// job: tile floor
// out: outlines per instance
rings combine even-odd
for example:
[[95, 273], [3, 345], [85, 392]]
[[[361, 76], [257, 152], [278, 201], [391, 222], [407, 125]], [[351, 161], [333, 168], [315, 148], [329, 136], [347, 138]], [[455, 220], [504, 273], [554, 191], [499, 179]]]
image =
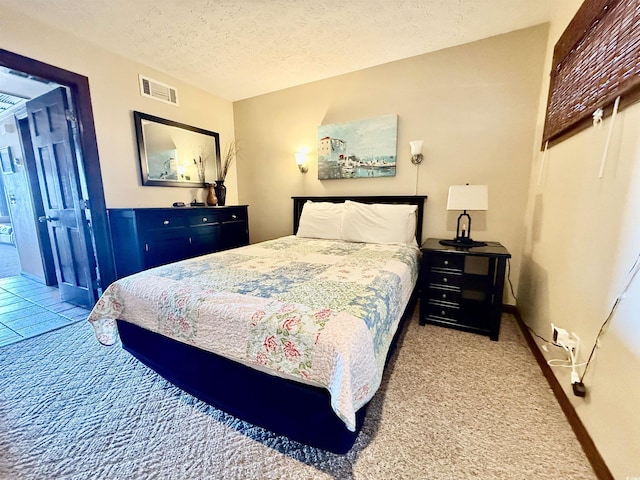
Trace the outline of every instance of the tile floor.
[[14, 276], [12, 277], [0, 278], [0, 347], [42, 334], [87, 318], [89, 310], [61, 301], [58, 288], [44, 285], [23, 276]]

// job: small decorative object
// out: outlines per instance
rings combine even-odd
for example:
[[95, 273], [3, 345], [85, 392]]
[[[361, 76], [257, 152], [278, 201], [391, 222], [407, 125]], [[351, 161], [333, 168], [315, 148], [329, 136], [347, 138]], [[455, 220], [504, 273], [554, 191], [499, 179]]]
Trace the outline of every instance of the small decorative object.
[[218, 205], [218, 199], [215, 190], [215, 185], [213, 184], [207, 184], [208, 191], [206, 199], [206, 204], [209, 206], [214, 206]]
[[224, 206], [226, 202], [226, 187], [224, 183], [230, 167], [238, 152], [237, 142], [233, 139], [228, 145], [221, 167], [218, 171], [217, 178], [215, 182], [215, 192], [218, 198], [218, 205]]
[[378, 117], [345, 123], [324, 125], [319, 126], [317, 130], [318, 152], [318, 180], [357, 178], [387, 177], [396, 175], [397, 124], [399, 116], [392, 114]]
[[224, 206], [226, 202], [226, 187], [224, 184], [224, 180], [217, 180], [214, 187], [215, 193], [217, 197], [217, 201], [219, 206]]

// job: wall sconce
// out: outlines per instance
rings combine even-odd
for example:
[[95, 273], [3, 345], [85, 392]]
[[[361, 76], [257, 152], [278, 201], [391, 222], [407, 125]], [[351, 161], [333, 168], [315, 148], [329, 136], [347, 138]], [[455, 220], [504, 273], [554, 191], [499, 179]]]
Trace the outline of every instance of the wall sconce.
[[423, 160], [423, 156], [421, 152], [424, 141], [409, 141], [412, 156], [411, 160], [414, 165], [420, 165]]
[[470, 236], [471, 228], [471, 217], [467, 214], [467, 210], [488, 210], [488, 189], [487, 185], [467, 185], [453, 185], [449, 187], [447, 210], [462, 210], [463, 212], [458, 216], [457, 224], [456, 237], [452, 240], [441, 240], [440, 243], [444, 245], [466, 248], [481, 246], [485, 246], [486, 242], [473, 241]]
[[307, 152], [305, 151], [300, 151], [295, 153], [296, 163], [301, 173], [307, 173], [309, 168], [308, 169], [307, 160]]

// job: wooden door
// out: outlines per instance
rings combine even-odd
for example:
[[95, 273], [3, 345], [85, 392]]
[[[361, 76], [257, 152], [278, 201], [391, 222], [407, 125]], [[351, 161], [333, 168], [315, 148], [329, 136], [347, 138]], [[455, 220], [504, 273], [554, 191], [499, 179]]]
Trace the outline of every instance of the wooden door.
[[97, 293], [95, 260], [88, 223], [85, 213], [88, 204], [82, 197], [75, 146], [72, 133], [72, 124], [74, 116], [69, 109], [66, 88], [60, 87], [26, 103], [28, 117], [45, 215], [38, 220], [46, 222], [53, 252], [57, 278], [62, 300], [73, 304], [90, 308], [95, 304]]

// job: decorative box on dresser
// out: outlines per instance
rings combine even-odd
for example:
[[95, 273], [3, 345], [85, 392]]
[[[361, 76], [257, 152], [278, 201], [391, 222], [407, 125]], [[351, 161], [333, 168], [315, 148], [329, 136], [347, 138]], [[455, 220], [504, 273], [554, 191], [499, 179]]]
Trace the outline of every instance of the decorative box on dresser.
[[512, 256], [499, 242], [487, 242], [486, 246], [464, 248], [442, 245], [440, 239], [428, 238], [421, 247], [423, 253], [420, 276], [420, 325], [429, 323], [487, 335], [493, 340], [498, 340], [500, 326], [505, 273], [507, 259]]
[[248, 215], [248, 208], [245, 204], [237, 206], [209, 207], [155, 208], [128, 208], [108, 209], [108, 215], [114, 253], [117, 279], [153, 267], [197, 256], [249, 244]]

